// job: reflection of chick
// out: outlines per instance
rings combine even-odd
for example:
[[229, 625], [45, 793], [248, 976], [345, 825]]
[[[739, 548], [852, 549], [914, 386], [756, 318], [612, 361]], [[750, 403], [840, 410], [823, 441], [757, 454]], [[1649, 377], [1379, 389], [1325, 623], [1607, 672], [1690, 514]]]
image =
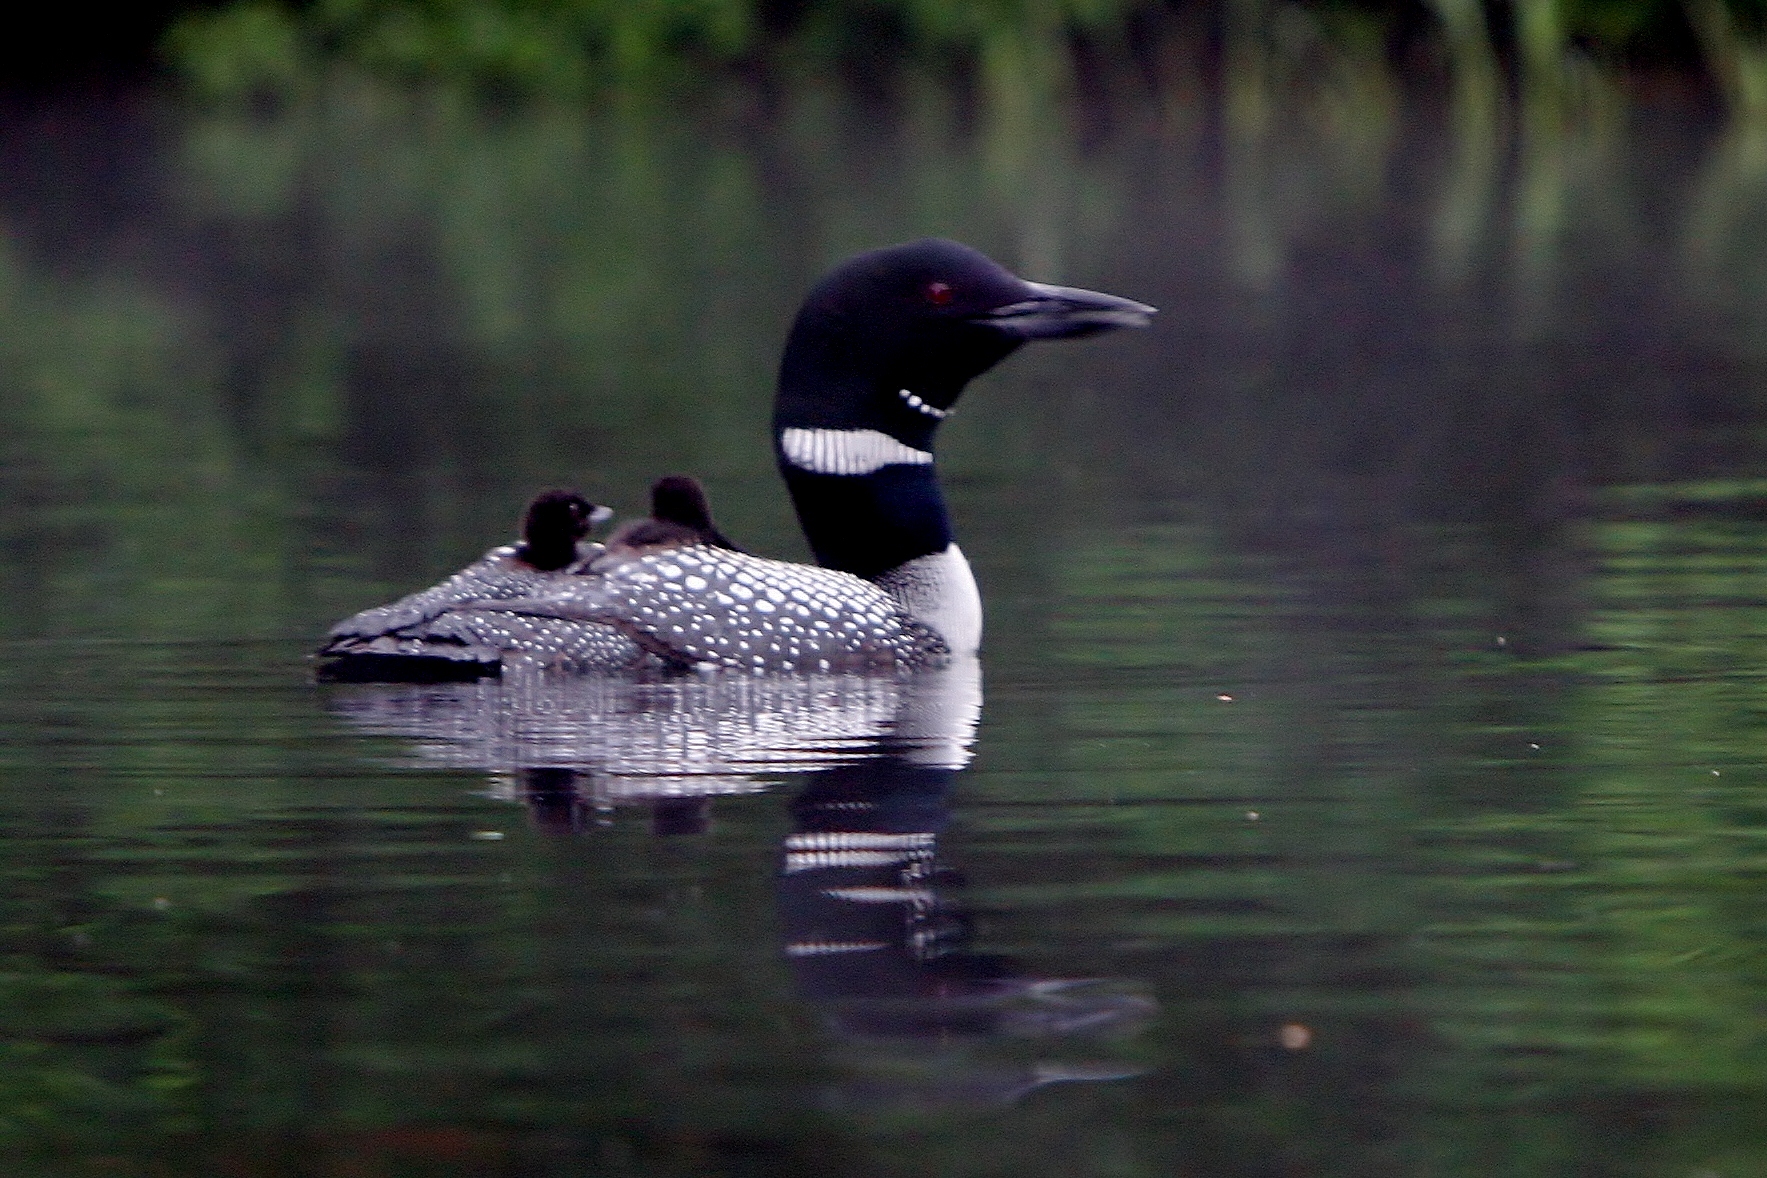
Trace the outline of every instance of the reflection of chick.
[[685, 476], [666, 476], [652, 485], [652, 512], [649, 518], [631, 521], [616, 529], [607, 542], [605, 555], [597, 560], [596, 567], [608, 567], [616, 563], [673, 548], [702, 544], [738, 552], [744, 551], [726, 538], [711, 521], [708, 503], [702, 488], [695, 479]]
[[[536, 828], [551, 834], [578, 834], [597, 826], [613, 824], [611, 807], [604, 805], [599, 809], [589, 795], [589, 774], [572, 768], [537, 766], [520, 770], [521, 797], [527, 802], [530, 816]], [[705, 834], [711, 827], [712, 801], [709, 796], [681, 796], [677, 797], [656, 797], [649, 800], [652, 834], [658, 837]]]

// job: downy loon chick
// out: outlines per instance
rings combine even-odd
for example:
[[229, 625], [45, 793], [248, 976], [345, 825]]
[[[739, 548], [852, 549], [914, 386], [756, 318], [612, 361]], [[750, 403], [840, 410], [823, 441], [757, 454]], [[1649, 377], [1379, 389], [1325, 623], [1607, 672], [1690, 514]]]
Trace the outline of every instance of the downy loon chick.
[[445, 643], [426, 650], [422, 632], [451, 608], [469, 602], [531, 595], [552, 578], [577, 572], [603, 553], [603, 546], [586, 540], [592, 529], [612, 517], [611, 508], [592, 503], [574, 490], [548, 490], [535, 497], [524, 511], [520, 543], [495, 547], [480, 559], [436, 585], [386, 605], [365, 610], [336, 624], [318, 653], [322, 679], [455, 678], [497, 673], [500, 651], [462, 648], [459, 643]]
[[649, 552], [702, 543], [736, 552], [744, 551], [725, 537], [711, 520], [709, 505], [701, 484], [689, 476], [670, 475], [657, 480], [651, 487], [652, 510], [649, 518], [626, 522], [609, 535], [600, 562], [606, 567], [617, 561], [643, 556]]
[[435, 625], [452, 630], [463, 611], [490, 622], [500, 613], [511, 624], [478, 640], [517, 657], [590, 669], [618, 669], [631, 663], [601, 662], [595, 631], [617, 633], [666, 662], [777, 670], [918, 666], [979, 650], [982, 627], [980, 598], [970, 567], [955, 542], [934, 468], [933, 439], [968, 383], [1030, 340], [1076, 338], [1151, 323], [1154, 308], [1117, 296], [1023, 280], [979, 252], [950, 240], [928, 239], [860, 254], [837, 265], [808, 293], [788, 336], [778, 378], [773, 421], [775, 456], [818, 566], [772, 561], [700, 543], [635, 555], [513, 602], [483, 604], [442, 616]]

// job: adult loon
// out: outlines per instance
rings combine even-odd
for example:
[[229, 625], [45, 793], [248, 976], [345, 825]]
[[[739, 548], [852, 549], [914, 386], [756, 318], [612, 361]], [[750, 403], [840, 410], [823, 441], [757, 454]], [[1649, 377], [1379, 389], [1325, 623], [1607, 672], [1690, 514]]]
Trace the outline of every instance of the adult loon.
[[667, 665], [708, 664], [764, 671], [918, 666], [980, 649], [981, 602], [969, 565], [955, 542], [933, 465], [933, 438], [968, 383], [1030, 340], [1080, 337], [1150, 323], [1154, 308], [1117, 296], [1023, 280], [974, 249], [943, 239], [928, 239], [860, 254], [840, 263], [810, 290], [789, 333], [780, 369], [773, 421], [775, 456], [818, 566], [771, 561], [699, 541], [595, 561], [586, 575], [559, 579], [514, 600], [464, 602], [398, 637], [413, 654], [447, 643], [501, 651], [504, 657], [589, 670], [633, 667], [632, 646]]

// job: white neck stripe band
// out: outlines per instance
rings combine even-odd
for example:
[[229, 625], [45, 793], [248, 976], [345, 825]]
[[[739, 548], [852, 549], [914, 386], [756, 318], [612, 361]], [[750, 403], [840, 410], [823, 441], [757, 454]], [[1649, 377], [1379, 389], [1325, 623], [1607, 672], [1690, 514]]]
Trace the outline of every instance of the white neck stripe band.
[[942, 409], [929, 404], [920, 397], [908, 389], [899, 389], [899, 397], [911, 408], [925, 415], [941, 420], [949, 416], [954, 410], [950, 408]]
[[931, 465], [933, 454], [909, 447], [887, 434], [873, 430], [804, 429], [785, 428], [781, 434], [781, 448], [785, 458], [793, 466], [812, 473], [839, 475], [867, 475], [890, 465]]

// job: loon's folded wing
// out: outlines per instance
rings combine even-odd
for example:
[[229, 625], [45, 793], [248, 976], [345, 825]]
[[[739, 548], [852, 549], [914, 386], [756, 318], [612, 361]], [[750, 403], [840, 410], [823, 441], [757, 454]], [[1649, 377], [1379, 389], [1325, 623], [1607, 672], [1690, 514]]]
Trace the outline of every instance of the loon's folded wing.
[[512, 652], [552, 657], [550, 661], [603, 670], [628, 666], [643, 653], [611, 627], [515, 618], [507, 614], [488, 616], [460, 608], [470, 602], [506, 599], [545, 591], [547, 586], [574, 577], [584, 564], [601, 554], [600, 545], [580, 545], [580, 560], [563, 570], [545, 573], [517, 560], [515, 546], [501, 546], [439, 584], [387, 604], [359, 612], [334, 626], [318, 652], [320, 678], [332, 680], [447, 680], [498, 675], [505, 656]]
[[517, 559], [517, 548], [510, 544], [489, 550], [482, 558], [438, 584], [385, 605], [369, 608], [341, 621], [329, 631], [327, 644], [318, 651], [321, 656], [343, 653], [367, 641], [396, 634], [411, 636], [426, 623], [433, 622], [450, 610], [470, 602], [516, 598], [543, 592], [552, 581], [576, 574], [602, 553], [602, 545], [586, 542], [578, 545], [578, 561], [561, 570], [539, 571]]
[[391, 603], [363, 610], [333, 625], [319, 654], [337, 653], [342, 648], [411, 628], [438, 617], [451, 607], [473, 600], [520, 596], [535, 591], [539, 574], [521, 578], [513, 546], [501, 546], [486, 553], [481, 559], [435, 585], [403, 597]]

